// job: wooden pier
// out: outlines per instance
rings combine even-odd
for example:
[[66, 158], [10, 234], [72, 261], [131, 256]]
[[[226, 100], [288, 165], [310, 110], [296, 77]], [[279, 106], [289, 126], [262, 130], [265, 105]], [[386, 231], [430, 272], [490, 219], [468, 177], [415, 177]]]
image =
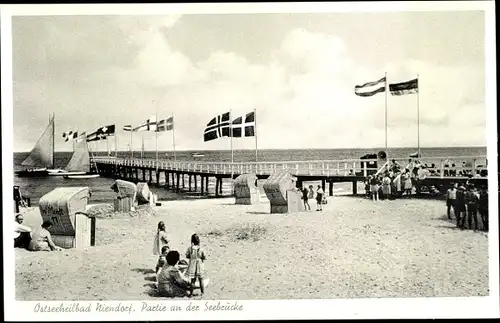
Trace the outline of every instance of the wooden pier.
[[[277, 172], [288, 172], [297, 177], [297, 186], [302, 187], [302, 182], [321, 181], [323, 191], [329, 183], [328, 193], [332, 197], [334, 183], [348, 182], [352, 184], [353, 195], [357, 195], [357, 184], [364, 181], [368, 175], [377, 173], [382, 165], [375, 159], [364, 159], [317, 161], [249, 162], [241, 163], [161, 160], [133, 158], [95, 157], [93, 159], [101, 176], [128, 180], [134, 182], [146, 182], [151, 185], [177, 191], [198, 192], [202, 195], [212, 194], [209, 190], [209, 181], [212, 185], [213, 195], [222, 196], [223, 179], [234, 179], [242, 174], [254, 173], [260, 179], [266, 179], [271, 174]], [[487, 185], [486, 158], [481, 156], [466, 157], [426, 158], [418, 160], [431, 172], [421, 184], [438, 188], [447, 187], [450, 182], [464, 183], [469, 179], [481, 186]], [[404, 167], [409, 163], [407, 159], [394, 159]]]

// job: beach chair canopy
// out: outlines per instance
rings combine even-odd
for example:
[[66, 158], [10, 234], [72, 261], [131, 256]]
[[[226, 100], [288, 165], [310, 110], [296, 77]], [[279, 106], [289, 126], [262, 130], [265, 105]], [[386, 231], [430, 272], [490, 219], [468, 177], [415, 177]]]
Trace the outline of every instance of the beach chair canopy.
[[52, 222], [51, 233], [57, 235], [74, 235], [75, 231], [75, 214], [78, 212], [85, 212], [87, 207], [90, 192], [88, 187], [59, 187], [41, 197], [39, 201], [39, 208], [43, 221], [48, 221]]
[[286, 204], [287, 191], [296, 189], [297, 178], [288, 172], [281, 172], [272, 174], [267, 178], [263, 185], [263, 187], [267, 197], [276, 203], [270, 202], [276, 204]]
[[137, 187], [134, 183], [122, 180], [116, 180], [114, 184], [110, 187], [122, 198], [127, 197], [135, 197], [135, 196], [137, 192]]

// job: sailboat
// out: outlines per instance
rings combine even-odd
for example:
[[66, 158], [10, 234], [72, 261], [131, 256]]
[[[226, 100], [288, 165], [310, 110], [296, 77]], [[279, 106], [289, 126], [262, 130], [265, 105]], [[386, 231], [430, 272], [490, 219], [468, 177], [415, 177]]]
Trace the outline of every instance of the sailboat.
[[[95, 178], [100, 176], [97, 172], [93, 173], [91, 170], [91, 165], [89, 153], [88, 144], [86, 140], [82, 140], [76, 143], [74, 152], [66, 168], [66, 173], [62, 174], [65, 179], [82, 179]], [[97, 167], [95, 164], [95, 168], [97, 171]]]
[[55, 129], [54, 125], [55, 121], [55, 115], [49, 119], [49, 124], [25, 160], [21, 164], [21, 165], [29, 168], [17, 171], [14, 173], [19, 177], [43, 177], [47, 176], [51, 173], [59, 172], [61, 170], [53, 169], [55, 164], [54, 157], [54, 135]]

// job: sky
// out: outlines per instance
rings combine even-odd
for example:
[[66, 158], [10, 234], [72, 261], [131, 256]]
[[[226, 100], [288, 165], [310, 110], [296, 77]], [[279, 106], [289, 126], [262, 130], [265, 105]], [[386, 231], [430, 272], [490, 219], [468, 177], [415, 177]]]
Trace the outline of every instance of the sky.
[[[385, 93], [369, 97], [357, 97], [353, 86], [380, 79], [386, 74], [390, 84], [419, 78], [419, 95], [387, 96], [388, 147], [417, 147], [417, 102], [420, 109], [420, 147], [461, 146], [486, 146], [485, 69], [484, 13], [479, 11], [413, 12], [254, 14], [206, 14], [131, 16], [18, 16], [12, 18], [14, 121], [14, 151], [30, 151], [46, 126], [50, 112], [56, 115], [56, 151], [71, 150], [73, 145], [64, 142], [62, 132], [74, 130], [91, 132], [102, 126], [116, 123], [118, 150], [129, 150], [130, 133], [120, 130], [127, 124], [137, 126], [155, 114], [160, 118], [174, 115], [175, 133], [165, 132], [158, 135], [159, 150], [172, 150], [174, 134], [176, 150], [230, 149], [230, 139], [224, 138], [204, 143], [203, 131], [213, 117], [231, 110], [233, 118], [256, 110], [258, 148], [263, 149], [292, 148], [358, 148], [383, 147], [385, 143]], [[140, 150], [143, 134], [146, 150], [155, 150], [155, 132], [133, 134], [133, 150]], [[233, 149], [255, 149], [255, 138], [233, 138]], [[114, 150], [115, 139], [111, 139], [108, 146]], [[101, 142], [98, 147], [105, 149], [107, 143]]]

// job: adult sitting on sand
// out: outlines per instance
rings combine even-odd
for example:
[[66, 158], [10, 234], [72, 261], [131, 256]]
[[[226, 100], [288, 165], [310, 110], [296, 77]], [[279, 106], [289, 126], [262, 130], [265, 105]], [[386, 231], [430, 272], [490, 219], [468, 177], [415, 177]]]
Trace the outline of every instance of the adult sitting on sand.
[[52, 227], [52, 222], [48, 221], [44, 221], [41, 226], [41, 230], [33, 234], [32, 239], [29, 245], [28, 249], [31, 251], [59, 251], [63, 249], [55, 245], [48, 230]]
[[14, 247], [17, 248], [23, 248], [27, 249], [31, 240], [32, 240], [31, 233], [32, 235], [32, 229], [27, 226], [22, 224], [24, 220], [23, 215], [21, 214], [17, 214], [15, 218], [14, 239]]
[[167, 253], [166, 258], [166, 265], [162, 267], [157, 279], [158, 283], [158, 290], [161, 296], [172, 297], [181, 297], [188, 296], [188, 292], [191, 285], [187, 278], [181, 273], [176, 265], [177, 265], [180, 259], [180, 253], [174, 250], [172, 250]]

